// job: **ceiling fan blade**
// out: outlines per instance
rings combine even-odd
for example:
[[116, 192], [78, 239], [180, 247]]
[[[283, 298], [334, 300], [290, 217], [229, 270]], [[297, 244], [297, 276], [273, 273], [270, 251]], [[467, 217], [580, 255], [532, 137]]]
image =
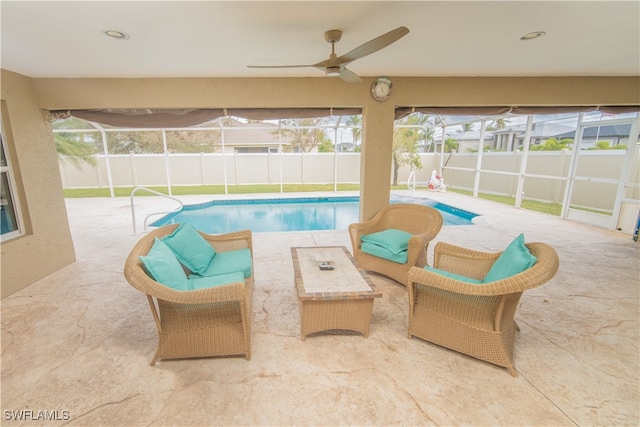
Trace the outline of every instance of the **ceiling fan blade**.
[[402, 26], [375, 38], [367, 42], [345, 54], [339, 57], [335, 61], [336, 64], [345, 64], [373, 53], [393, 43], [409, 33], [409, 29], [403, 26]]
[[343, 81], [350, 83], [358, 83], [362, 81], [359, 76], [350, 70], [345, 67], [341, 68], [340, 77]]
[[324, 60], [310, 66], [320, 69], [324, 69], [329, 66], [330, 66], [330, 59], [326, 59], [328, 60]]
[[316, 65], [308, 64], [304, 64], [306, 65], [282, 65], [264, 66], [248, 65], [247, 68], [291, 68], [312, 67], [316, 67]]

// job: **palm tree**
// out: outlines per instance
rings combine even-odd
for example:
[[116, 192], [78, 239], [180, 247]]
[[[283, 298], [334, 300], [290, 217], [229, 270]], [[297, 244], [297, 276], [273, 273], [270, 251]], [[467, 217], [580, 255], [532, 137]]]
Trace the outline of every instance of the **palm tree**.
[[82, 140], [80, 134], [74, 133], [56, 133], [54, 136], [55, 147], [59, 157], [63, 161], [67, 161], [79, 169], [82, 163], [86, 163], [94, 167], [98, 164], [95, 157], [95, 148], [93, 145]]
[[569, 149], [573, 143], [573, 139], [567, 138], [559, 140], [553, 137], [548, 139], [542, 144], [535, 146], [531, 146], [529, 150], [536, 151], [560, 151], [564, 149]]
[[457, 140], [453, 138], [450, 137], [445, 139], [445, 152], [449, 153], [455, 150], [457, 151], [459, 144]]
[[625, 144], [620, 144], [612, 146], [611, 146], [609, 141], [597, 141], [595, 145], [592, 147], [588, 149], [591, 150], [600, 150], [627, 149], [627, 145]]
[[361, 140], [362, 130], [361, 126], [362, 124], [362, 115], [354, 115], [349, 117], [345, 123], [346, 125], [351, 127], [351, 129], [353, 140], [354, 148], [360, 145], [357, 143]]
[[[433, 138], [435, 130], [433, 124], [431, 120], [431, 116], [421, 113], [417, 113], [409, 116], [407, 124], [412, 124], [420, 127], [417, 129], [419, 137], [418, 140], [423, 142], [422, 145], [426, 146], [429, 141], [433, 142]], [[410, 117], [415, 116], [415, 119]]]
[[504, 118], [500, 118], [494, 120], [489, 124], [486, 126], [486, 130], [489, 131], [493, 131], [498, 130], [505, 129], [509, 123], [509, 119]]
[[461, 127], [458, 132], [462, 132], [461, 133], [472, 131], [475, 124], [476, 123], [465, 123], [461, 125]]

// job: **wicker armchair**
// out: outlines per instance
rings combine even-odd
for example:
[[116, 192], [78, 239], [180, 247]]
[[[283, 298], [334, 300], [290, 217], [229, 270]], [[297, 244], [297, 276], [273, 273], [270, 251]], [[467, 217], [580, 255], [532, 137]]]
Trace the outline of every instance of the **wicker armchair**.
[[[438, 234], [443, 224], [443, 219], [438, 210], [423, 205], [399, 203], [389, 205], [378, 211], [374, 217], [366, 222], [350, 224], [348, 228], [350, 236], [354, 257], [362, 268], [382, 274], [404, 285], [407, 283], [407, 274], [410, 268], [415, 266], [420, 267], [427, 265], [427, 250], [429, 242]], [[409, 239], [407, 263], [402, 264], [362, 252], [362, 236], [388, 229], [396, 229], [408, 232], [414, 236]]]
[[[554, 276], [559, 266], [559, 261], [556, 251], [549, 245], [537, 242], [525, 244], [537, 260], [532, 267], [514, 276], [502, 280], [481, 284], [467, 283], [419, 268], [412, 268], [408, 275], [409, 317], [408, 338], [417, 337], [508, 369], [511, 376], [518, 376], [513, 364], [513, 355], [515, 331], [520, 329], [513, 319], [522, 293], [526, 290], [542, 285]], [[475, 279], [482, 280], [501, 253], [486, 253], [463, 248], [439, 241], [434, 250], [434, 268]]]
[[[170, 234], [177, 228], [176, 224], [161, 227], [148, 233], [134, 246], [125, 263], [124, 274], [128, 282], [137, 289], [146, 294], [159, 335], [159, 343], [155, 354], [149, 365], [153, 366], [158, 359], [168, 359], [239, 355], [244, 355], [248, 361], [251, 355], [250, 348], [250, 336], [251, 292], [253, 281], [253, 275], [240, 282], [203, 289], [187, 291], [178, 291], [157, 282], [148, 276], [139, 257], [148, 253], [152, 246], [156, 237], [161, 238]], [[252, 252], [252, 237], [250, 229], [226, 234], [214, 235], [200, 234], [213, 246], [217, 253], [247, 248]]]

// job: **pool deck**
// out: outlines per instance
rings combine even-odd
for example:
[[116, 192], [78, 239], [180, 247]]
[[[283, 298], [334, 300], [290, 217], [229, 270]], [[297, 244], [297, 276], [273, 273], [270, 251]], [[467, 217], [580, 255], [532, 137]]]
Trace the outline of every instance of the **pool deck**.
[[[639, 425], [640, 352], [639, 321], [640, 244], [628, 235], [452, 193], [419, 192], [415, 194], [480, 214], [471, 226], [445, 226], [436, 239], [480, 250], [500, 251], [522, 231], [527, 241], [546, 241], [559, 252], [561, 266], [556, 276], [547, 284], [524, 293], [516, 317], [521, 330], [516, 336], [514, 363], [520, 377], [513, 378], [504, 369], [407, 336], [408, 300], [405, 287], [372, 272], [369, 276], [383, 296], [374, 303], [369, 339], [349, 332], [316, 334], [302, 342], [290, 247], [299, 246], [351, 246], [346, 230], [270, 233], [254, 233], [255, 283], [252, 312], [252, 360], [237, 357], [158, 362], [154, 368], [148, 365], [156, 348], [157, 334], [145, 297], [126, 282], [121, 271], [127, 254], [141, 235], [133, 236], [129, 198], [66, 200], [77, 261], [2, 300], [2, 425], [176, 425], [555, 425]], [[6, 411], [21, 410], [68, 412], [69, 421], [8, 421]], [[173, 206], [172, 202], [156, 197], [140, 197], [138, 219], [157, 208]], [[200, 203], [222, 196], [180, 196], [187, 204]], [[427, 253], [432, 260], [433, 244]]]

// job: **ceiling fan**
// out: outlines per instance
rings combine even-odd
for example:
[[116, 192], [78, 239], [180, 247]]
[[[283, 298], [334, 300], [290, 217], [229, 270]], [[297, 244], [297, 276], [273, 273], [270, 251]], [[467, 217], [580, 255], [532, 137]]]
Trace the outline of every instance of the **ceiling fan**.
[[332, 50], [329, 58], [314, 64], [296, 65], [266, 66], [247, 66], [250, 68], [288, 68], [313, 67], [325, 71], [326, 75], [332, 77], [339, 77], [346, 82], [355, 83], [362, 81], [355, 73], [345, 67], [346, 65], [355, 60], [371, 54], [395, 42], [410, 32], [405, 26], [401, 26], [369, 41], [343, 55], [338, 57], [335, 51], [335, 43], [341, 40], [342, 35], [342, 31], [338, 30], [328, 30], [324, 35], [326, 41], [332, 45]]

